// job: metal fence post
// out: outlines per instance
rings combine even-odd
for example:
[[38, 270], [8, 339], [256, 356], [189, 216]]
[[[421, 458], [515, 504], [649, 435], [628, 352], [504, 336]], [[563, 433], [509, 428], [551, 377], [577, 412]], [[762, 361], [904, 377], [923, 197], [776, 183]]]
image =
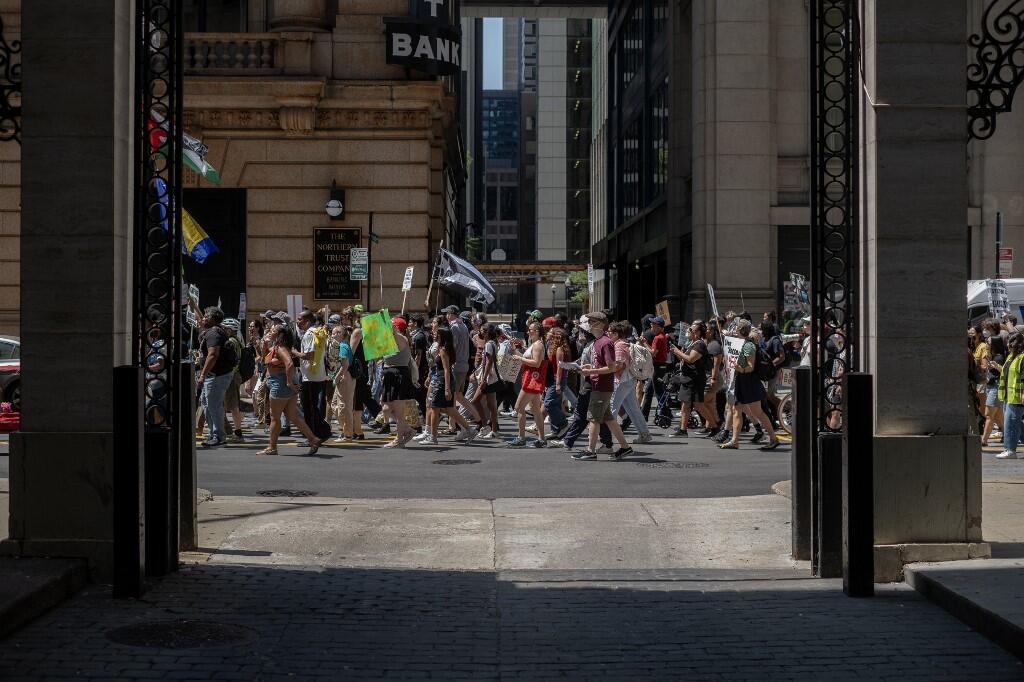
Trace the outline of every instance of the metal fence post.
[[113, 368], [113, 597], [141, 597], [144, 591], [146, 521], [145, 512], [145, 480], [142, 414], [140, 408], [143, 402], [143, 369], [136, 365]]
[[799, 367], [794, 370], [795, 381], [794, 390], [795, 405], [794, 434], [791, 458], [792, 558], [799, 560], [811, 560], [812, 498], [813, 494], [812, 463], [815, 442], [814, 425], [814, 397], [812, 392], [813, 378], [811, 367]]
[[179, 514], [179, 541], [181, 551], [194, 551], [198, 549], [197, 506], [197, 479], [195, 437], [195, 379], [193, 363], [184, 361], [180, 363], [177, 426], [179, 466], [179, 490], [178, 494]]
[[842, 532], [842, 563], [844, 592], [850, 597], [868, 597], [874, 595], [873, 456], [873, 378], [870, 374], [853, 373], [844, 376], [844, 412], [845, 426], [843, 435], [842, 476], [843, 525]]

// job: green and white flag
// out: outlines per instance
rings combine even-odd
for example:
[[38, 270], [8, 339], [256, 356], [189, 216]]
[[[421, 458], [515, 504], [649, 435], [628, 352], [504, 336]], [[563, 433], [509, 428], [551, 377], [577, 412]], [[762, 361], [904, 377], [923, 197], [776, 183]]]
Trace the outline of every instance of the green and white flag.
[[217, 185], [221, 185], [221, 179], [216, 169], [205, 160], [208, 152], [208, 147], [198, 140], [183, 132], [183, 161], [185, 165], [193, 170], [205, 179], [210, 182]]

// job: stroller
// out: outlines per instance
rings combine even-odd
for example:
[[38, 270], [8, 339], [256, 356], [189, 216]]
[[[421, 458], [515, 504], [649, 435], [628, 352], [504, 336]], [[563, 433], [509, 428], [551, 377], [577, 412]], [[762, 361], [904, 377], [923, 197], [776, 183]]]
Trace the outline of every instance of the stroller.
[[654, 420], [655, 427], [663, 428], [670, 428], [674, 419], [672, 410], [680, 407], [679, 394], [680, 385], [682, 381], [682, 372], [677, 368], [664, 376], [664, 390], [658, 400]]
[[[682, 404], [679, 398], [681, 384], [685, 382], [684, 374], [678, 366], [664, 377], [665, 388], [658, 402], [654, 419], [655, 426], [662, 428], [670, 428], [675, 419], [673, 410], [681, 408]], [[690, 412], [688, 428], [701, 428], [701, 422], [696, 410]]]

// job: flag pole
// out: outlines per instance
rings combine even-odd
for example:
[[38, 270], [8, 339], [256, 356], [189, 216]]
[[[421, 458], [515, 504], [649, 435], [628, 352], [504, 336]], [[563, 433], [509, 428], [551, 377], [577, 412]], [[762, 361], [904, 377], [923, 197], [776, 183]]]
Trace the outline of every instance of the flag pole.
[[[428, 290], [424, 304], [424, 308], [428, 310], [430, 309], [430, 299], [440, 260], [441, 251], [443, 251], [445, 242], [443, 238], [438, 253], [437, 261], [431, 275], [430, 281], [428, 285]], [[436, 305], [435, 307], [435, 316], [436, 314]], [[439, 286], [437, 290], [441, 290]]]

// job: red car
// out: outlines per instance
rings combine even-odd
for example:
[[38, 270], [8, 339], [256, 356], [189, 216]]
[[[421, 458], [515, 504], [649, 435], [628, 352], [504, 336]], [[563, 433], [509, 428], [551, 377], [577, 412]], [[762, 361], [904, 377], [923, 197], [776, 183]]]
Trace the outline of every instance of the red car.
[[11, 336], [0, 336], [0, 400], [11, 403], [14, 410], [20, 412], [20, 338]]

